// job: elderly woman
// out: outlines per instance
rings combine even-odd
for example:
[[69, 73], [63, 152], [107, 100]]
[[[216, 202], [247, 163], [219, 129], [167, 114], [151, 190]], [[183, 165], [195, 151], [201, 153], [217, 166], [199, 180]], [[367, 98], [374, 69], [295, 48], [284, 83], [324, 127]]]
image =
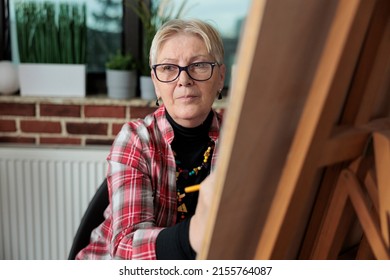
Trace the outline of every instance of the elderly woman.
[[[213, 185], [213, 175], [208, 176], [215, 165], [221, 121], [221, 117], [211, 108], [214, 100], [221, 95], [225, 77], [224, 52], [221, 38], [218, 33], [210, 24], [197, 20], [170, 20], [155, 35], [150, 52], [151, 73], [159, 106], [157, 110], [143, 119], [125, 124], [114, 142], [108, 157], [109, 167], [107, 175], [110, 203], [105, 212], [106, 219], [92, 234], [90, 244], [78, 254], [77, 259], [194, 259], [201, 246]], [[202, 184], [199, 192], [185, 193], [184, 188], [196, 184]]]

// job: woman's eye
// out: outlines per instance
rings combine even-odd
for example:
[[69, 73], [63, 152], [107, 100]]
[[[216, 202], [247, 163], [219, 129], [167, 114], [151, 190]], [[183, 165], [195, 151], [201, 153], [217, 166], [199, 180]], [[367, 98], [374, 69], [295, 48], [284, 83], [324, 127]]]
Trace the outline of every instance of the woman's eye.
[[175, 69], [176, 68], [170, 65], [165, 65], [164, 67], [163, 65], [163, 70], [166, 71], [174, 71]]
[[207, 65], [204, 63], [194, 63], [194, 65], [193, 63], [194, 67], [201, 68], [205, 67]]
[[200, 70], [205, 70], [209, 68], [209, 64], [207, 63], [200, 62], [198, 63], [194, 63], [192, 66], [193, 69]]

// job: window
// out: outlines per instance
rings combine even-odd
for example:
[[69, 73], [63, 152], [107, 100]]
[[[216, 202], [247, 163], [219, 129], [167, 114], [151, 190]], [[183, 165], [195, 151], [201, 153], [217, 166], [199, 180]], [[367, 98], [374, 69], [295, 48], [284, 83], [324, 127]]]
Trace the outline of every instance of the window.
[[122, 0], [86, 0], [87, 6], [87, 16], [88, 36], [87, 34], [88, 49], [87, 53], [88, 69], [91, 72], [100, 72], [104, 71], [104, 66], [109, 54], [113, 54], [117, 51], [121, 51], [122, 45], [122, 35], [123, 27], [122, 29], [123, 11]]
[[[122, 49], [122, 44], [123, 30], [122, 26], [123, 18], [123, 0], [86, 0], [82, 1], [78, 0], [59, 1], [47, 0], [33, 0], [35, 2], [73, 2], [78, 4], [82, 3], [86, 3], [87, 37], [87, 69], [88, 73], [87, 80], [87, 93], [97, 93], [106, 92], [105, 85], [105, 62], [110, 54]], [[19, 59], [17, 41], [15, 17], [15, 2], [31, 2], [31, 0], [8, 0], [9, 4], [11, 33], [11, 38], [12, 60], [19, 64]]]
[[[87, 6], [87, 21], [88, 31], [87, 40], [88, 79], [87, 92], [95, 94], [105, 92], [105, 69], [104, 64], [109, 54], [113, 53], [119, 50], [132, 52], [135, 57], [140, 59], [141, 55], [141, 49], [142, 27], [137, 17], [131, 9], [127, 7], [126, 2], [133, 0], [84, 0]], [[231, 67], [235, 61], [237, 45], [241, 28], [249, 8], [250, 0], [227, 0], [221, 1], [199, 0], [173, 0], [175, 6], [179, 6], [182, 1], [186, 2], [184, 18], [199, 18], [207, 21], [213, 24], [220, 32], [223, 38], [225, 49], [225, 61], [228, 70], [225, 84], [229, 86]], [[7, 1], [10, 6], [11, 48], [12, 57], [13, 61], [18, 62], [14, 17], [13, 3], [20, 0], [0, 0], [0, 23], [1, 31], [0, 35], [1, 45], [5, 46], [6, 39], [6, 33], [4, 27], [7, 21], [5, 20]], [[1, 57], [6, 57], [7, 53], [7, 47], [2, 47], [0, 50]], [[143, 0], [148, 3], [160, 0]], [[72, 0], [79, 3], [81, 1]]]
[[87, 36], [87, 69], [88, 73], [87, 80], [87, 92], [90, 94], [102, 93], [106, 92], [105, 75], [105, 63], [109, 55], [123, 50], [123, 0], [85, 0], [87, 7], [87, 25], [88, 29]]

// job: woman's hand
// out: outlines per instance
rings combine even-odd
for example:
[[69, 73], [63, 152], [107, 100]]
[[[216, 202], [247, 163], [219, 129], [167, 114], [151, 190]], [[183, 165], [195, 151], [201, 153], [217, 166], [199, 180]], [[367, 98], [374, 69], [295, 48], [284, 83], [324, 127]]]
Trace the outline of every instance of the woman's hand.
[[215, 176], [212, 172], [201, 184], [198, 201], [194, 216], [191, 218], [189, 232], [189, 237], [190, 243], [194, 251], [197, 253], [200, 251], [203, 241], [208, 217], [209, 217], [214, 192], [215, 184]]

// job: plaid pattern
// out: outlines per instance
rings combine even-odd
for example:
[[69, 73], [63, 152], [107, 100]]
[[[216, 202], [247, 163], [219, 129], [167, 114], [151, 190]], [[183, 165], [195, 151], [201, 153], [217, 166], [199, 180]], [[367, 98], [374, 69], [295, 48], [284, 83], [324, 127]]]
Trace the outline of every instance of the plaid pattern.
[[[163, 228], [173, 226], [176, 222], [177, 212], [176, 189], [176, 168], [174, 156], [170, 145], [174, 137], [174, 132], [165, 116], [165, 109], [162, 105], [153, 113], [142, 119], [125, 124], [114, 142], [110, 153], [107, 158], [109, 165], [107, 174], [110, 204], [105, 213], [106, 220], [92, 232], [90, 244], [77, 255], [77, 259], [156, 259], [155, 246], [157, 236]], [[209, 133], [210, 138], [217, 144], [211, 160], [211, 169], [215, 167], [219, 134], [221, 123], [221, 116], [214, 112], [214, 116]]]

